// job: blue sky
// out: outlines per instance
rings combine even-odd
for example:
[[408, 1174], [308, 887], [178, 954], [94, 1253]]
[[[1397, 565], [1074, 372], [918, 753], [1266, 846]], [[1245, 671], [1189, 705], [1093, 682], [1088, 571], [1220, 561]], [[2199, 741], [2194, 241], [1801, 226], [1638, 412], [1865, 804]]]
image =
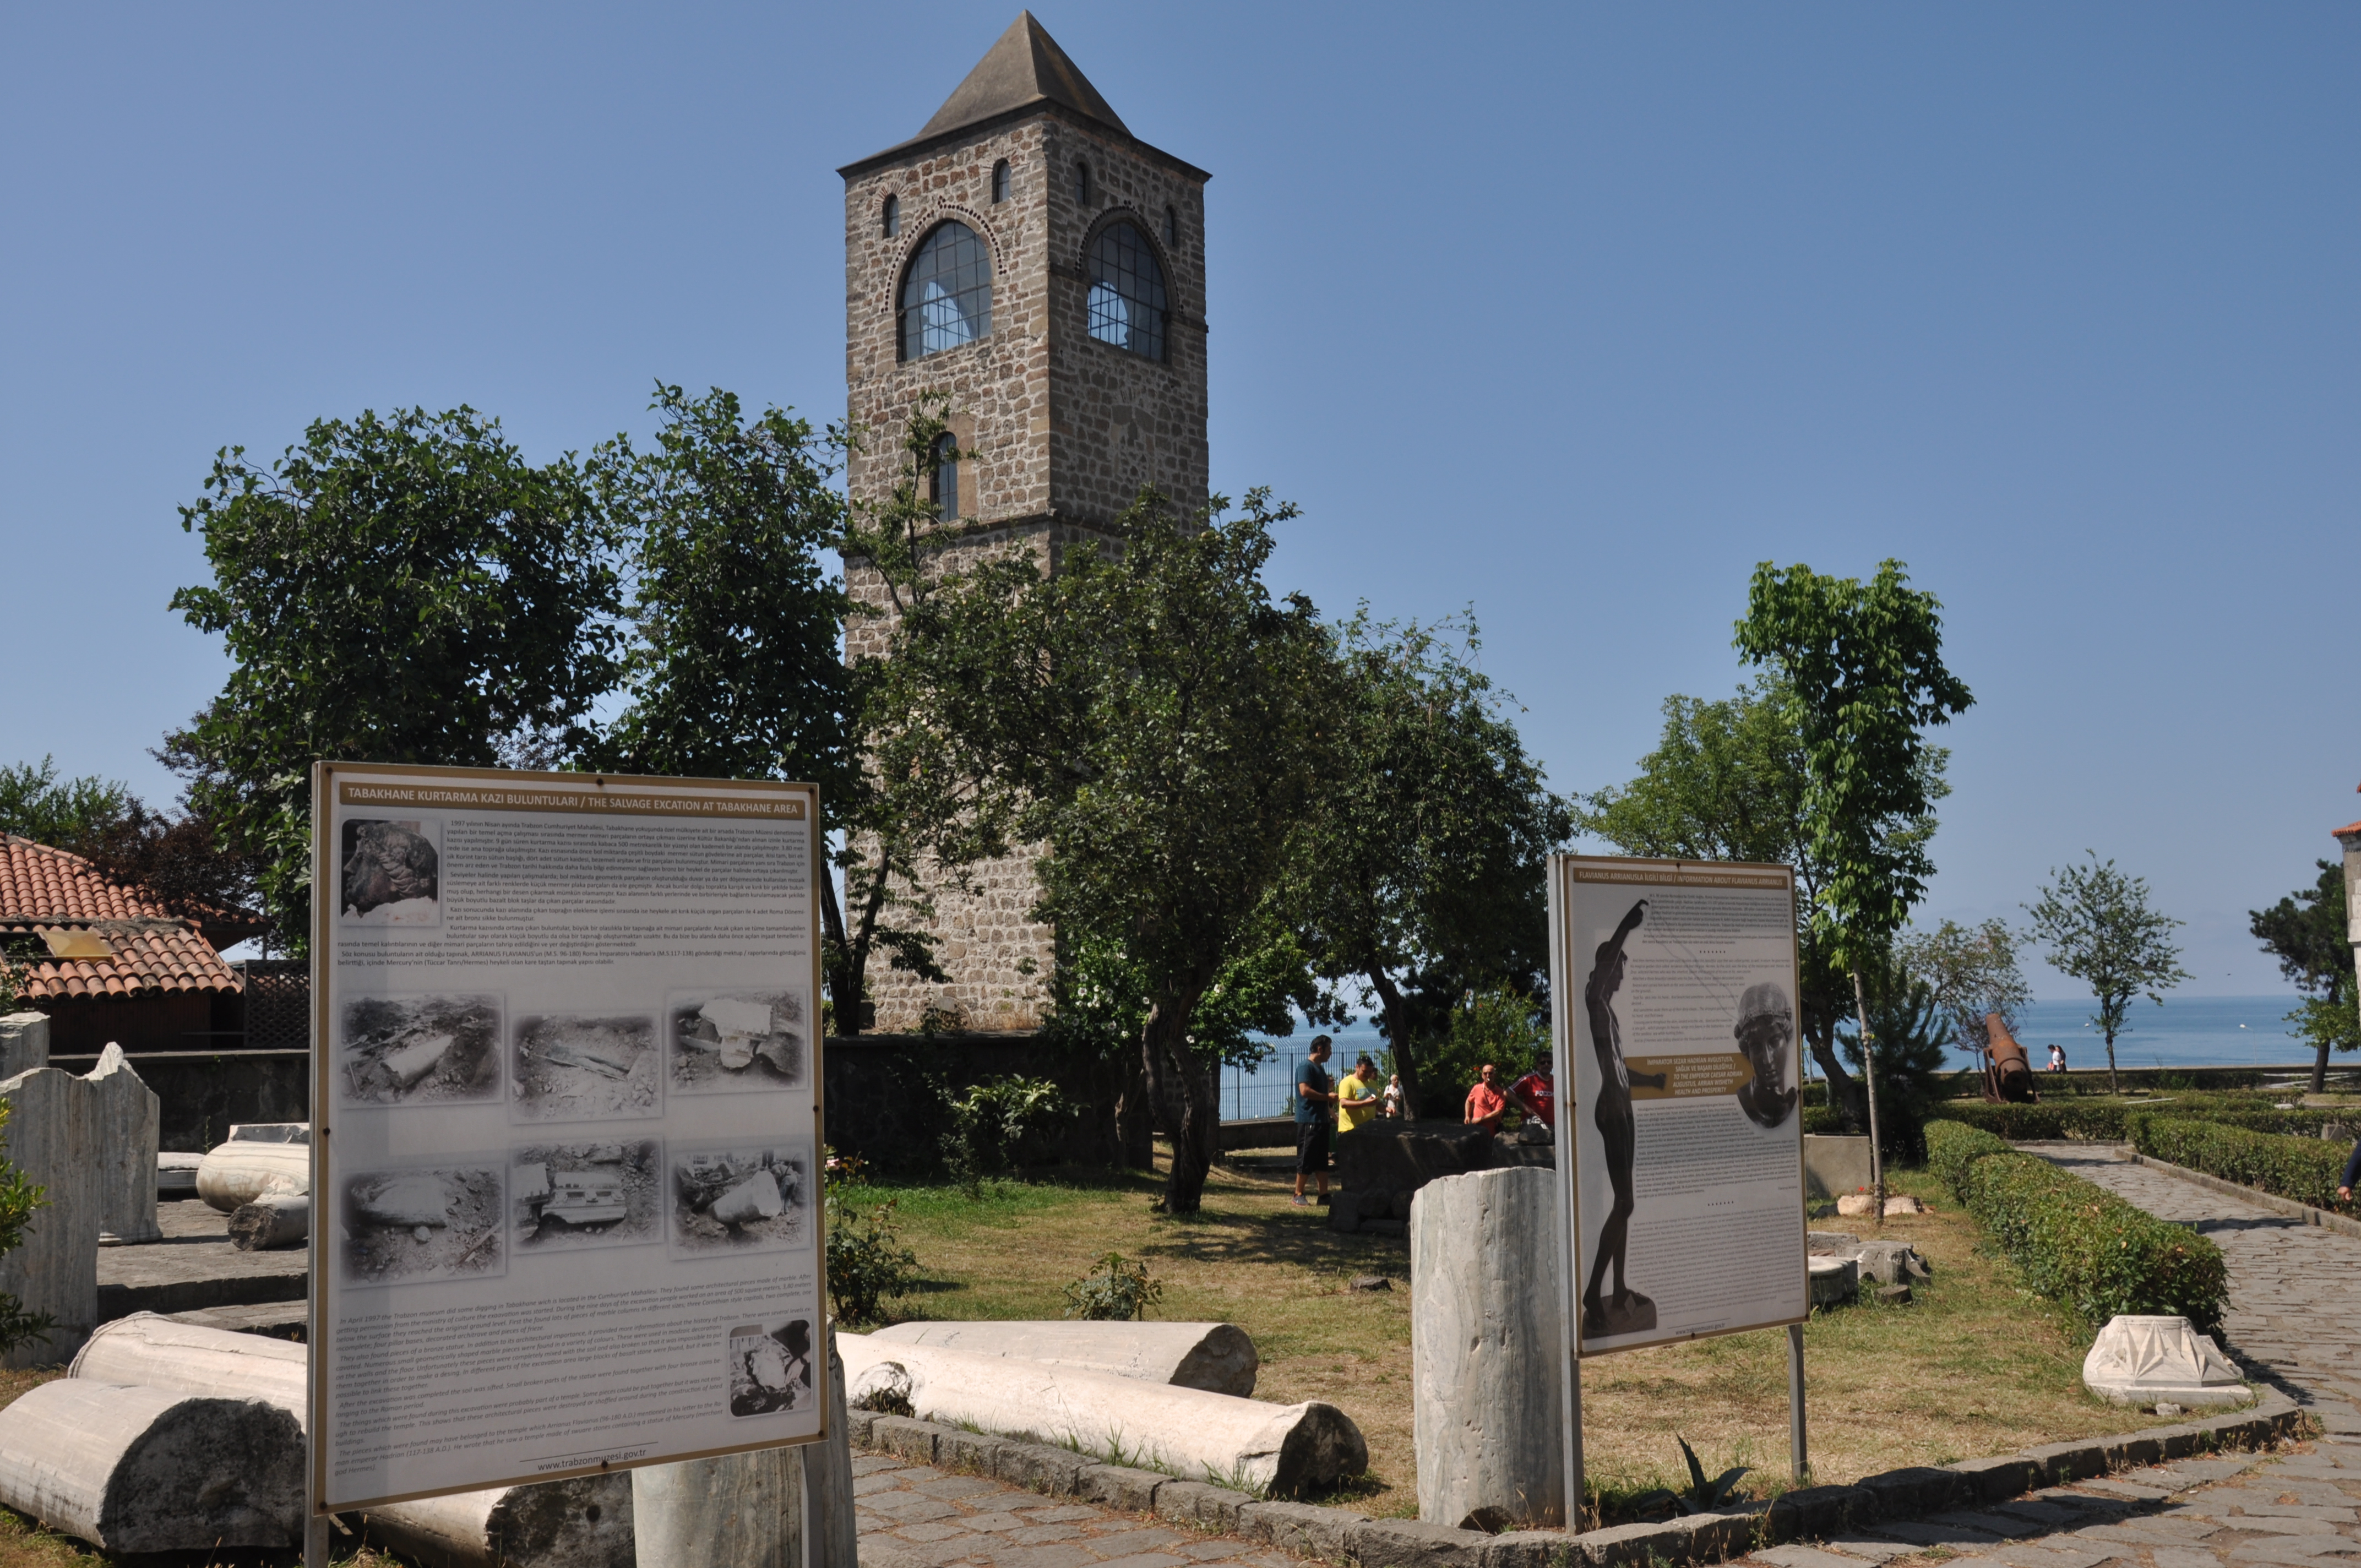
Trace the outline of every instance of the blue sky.
[[[2354, 586], [2361, 315], [2361, 9], [2331, 5], [1059, 6], [1040, 17], [1140, 137], [1207, 169], [1215, 485], [1268, 485], [1303, 506], [1274, 573], [1329, 609], [1429, 619], [1474, 607], [1488, 670], [1525, 704], [1524, 733], [1561, 789], [1619, 783], [1653, 741], [1666, 693], [1722, 694], [1742, 678], [1728, 642], [1757, 560], [1858, 575], [1892, 554], [1946, 603], [1949, 659], [1980, 700], [1958, 725], [1929, 916], [2015, 915], [2048, 869], [2092, 848], [2146, 875], [2187, 928], [2193, 992], [2260, 993], [2280, 983], [2245, 934], [2245, 911], [2297, 885], [2361, 808]], [[843, 409], [840, 183], [835, 167], [911, 136], [1014, 16], [1013, 5], [28, 6], [0, 13], [0, 559], [7, 565], [0, 758], [42, 755], [170, 795], [145, 750], [218, 688], [222, 654], [163, 608], [203, 562], [176, 521], [221, 444], [275, 454], [312, 418], [417, 403], [488, 410], [537, 457], [640, 427], [657, 377], [838, 417]]]

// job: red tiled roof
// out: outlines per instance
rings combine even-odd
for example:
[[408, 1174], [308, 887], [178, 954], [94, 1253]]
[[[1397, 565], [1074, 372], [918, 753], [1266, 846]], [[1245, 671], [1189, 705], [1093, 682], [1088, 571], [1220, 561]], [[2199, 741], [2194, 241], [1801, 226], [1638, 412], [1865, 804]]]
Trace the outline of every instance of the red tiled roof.
[[2349, 835], [2361, 834], [2361, 821], [2357, 821], [2345, 827], [2334, 830], [2333, 836], [2342, 838]]
[[243, 984], [192, 921], [170, 915], [146, 890], [113, 883], [81, 857], [8, 834], [0, 838], [0, 934], [40, 936], [52, 930], [86, 929], [104, 938], [116, 956], [104, 959], [39, 958], [28, 966], [23, 993], [31, 1000], [135, 995], [149, 992], [237, 991]]

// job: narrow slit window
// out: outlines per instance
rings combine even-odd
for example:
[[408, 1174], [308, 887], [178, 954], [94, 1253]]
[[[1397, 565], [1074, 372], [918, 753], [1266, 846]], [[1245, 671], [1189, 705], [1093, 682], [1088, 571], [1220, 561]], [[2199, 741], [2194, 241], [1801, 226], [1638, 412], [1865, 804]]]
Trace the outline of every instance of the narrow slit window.
[[885, 198], [882, 209], [882, 234], [888, 238], [898, 235], [899, 225], [899, 210], [898, 196], [889, 193]]
[[1087, 204], [1093, 201], [1092, 171], [1086, 161], [1077, 160], [1075, 167], [1075, 179], [1074, 182], [1075, 199], [1080, 203]]
[[992, 173], [991, 187], [991, 200], [995, 205], [1006, 202], [1010, 192], [1010, 166], [1007, 160], [1004, 159], [995, 163]]
[[1177, 209], [1169, 205], [1166, 212], [1165, 238], [1169, 248], [1177, 248], [1179, 245], [1179, 228]]
[[938, 438], [934, 445], [929, 496], [939, 520], [947, 522], [954, 521], [961, 515], [959, 450], [954, 437], [947, 433]]

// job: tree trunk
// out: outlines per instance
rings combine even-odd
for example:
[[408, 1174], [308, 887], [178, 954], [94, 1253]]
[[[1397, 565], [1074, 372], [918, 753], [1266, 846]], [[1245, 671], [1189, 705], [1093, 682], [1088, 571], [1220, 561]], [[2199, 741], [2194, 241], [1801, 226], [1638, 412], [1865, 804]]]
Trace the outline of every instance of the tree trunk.
[[2120, 1093], [2117, 1079], [2114, 1031], [2110, 1027], [2105, 1033], [2104, 1037], [2108, 1063], [2110, 1088], [2110, 1095], [2114, 1096]]
[[1828, 1088], [1831, 1107], [1842, 1117], [1845, 1126], [1855, 1134], [1866, 1134], [1868, 1124], [1865, 1100], [1860, 1084], [1845, 1070], [1836, 1052], [1832, 1027], [1816, 1033], [1806, 1029], [1806, 1039], [1814, 1059], [1821, 1069]]
[[2332, 1042], [2323, 1036], [2317, 1047], [2316, 1058], [2311, 1079], [2311, 1093], [2321, 1094], [2325, 1093], [2325, 1076], [2329, 1063]]
[[1218, 1124], [1218, 1081], [1200, 1066], [1186, 1035], [1196, 997], [1195, 993], [1157, 997], [1143, 1035], [1145, 1060], [1156, 1065], [1179, 1116], [1171, 1133], [1172, 1156], [1164, 1203], [1168, 1213], [1194, 1213], [1201, 1208], [1202, 1190], [1214, 1155]]
[[843, 1036], [861, 1033], [859, 993], [862, 979], [852, 962], [852, 950], [847, 940], [844, 920], [830, 870], [824, 864], [821, 880], [824, 937], [834, 946], [833, 962], [828, 966], [828, 979], [831, 994], [834, 1032]]
[[1850, 971], [1862, 1050], [1862, 1077], [1867, 1104], [1872, 1180], [1878, 1223], [1882, 1225], [1885, 1198], [1884, 1171], [1880, 1136], [1872, 1037], [1866, 1018], [1864, 991], [1858, 969]]
[[1115, 1116], [1115, 1163], [1120, 1168], [1153, 1169], [1154, 1114], [1143, 1063], [1124, 1052], [1109, 1062], [1109, 1070], [1120, 1080], [1114, 1098]]
[[1394, 1069], [1400, 1078], [1405, 1118], [1413, 1121], [1421, 1117], [1423, 1091], [1399, 990], [1383, 969], [1373, 965], [1364, 973], [1380, 1001], [1394, 1062]]

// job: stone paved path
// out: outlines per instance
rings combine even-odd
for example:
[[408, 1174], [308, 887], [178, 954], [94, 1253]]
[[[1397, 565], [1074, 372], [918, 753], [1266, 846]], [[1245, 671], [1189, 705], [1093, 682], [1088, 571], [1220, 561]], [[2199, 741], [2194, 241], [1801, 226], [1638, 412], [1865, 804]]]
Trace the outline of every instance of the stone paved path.
[[[2361, 1568], [2361, 1242], [2123, 1160], [2105, 1145], [2023, 1145], [2164, 1218], [2191, 1222], [2223, 1248], [2230, 1263], [2233, 1298], [2223, 1337], [2235, 1355], [2299, 1395], [2328, 1431], [2325, 1439], [2272, 1453], [2193, 1459], [2029, 1495], [1991, 1508], [1890, 1524], [1839, 1540], [1763, 1549], [1747, 1561], [1777, 1568], [1914, 1568], [1930, 1559], [1969, 1568]], [[1053, 1498], [994, 1481], [875, 1455], [855, 1458], [862, 1568], [948, 1568], [956, 1563], [1002, 1568], [1301, 1568], [1301, 1561], [1265, 1546], [1093, 1505]]]
[[1300, 1568], [1299, 1560], [1266, 1546], [1071, 1499], [1054, 1499], [1002, 1482], [911, 1464], [893, 1455], [856, 1455], [853, 1461], [861, 1568], [943, 1568], [951, 1563], [992, 1564], [994, 1568]]
[[1786, 1568], [1863, 1568], [1909, 1556], [1949, 1556], [1946, 1568], [2246, 1568], [2262, 1564], [2361, 1568], [2361, 1419], [2352, 1401], [2361, 1391], [2361, 1241], [2127, 1161], [2111, 1146], [2059, 1143], [2022, 1145], [2161, 1217], [2191, 1223], [2223, 1248], [2231, 1268], [2231, 1306], [2221, 1337], [2238, 1358], [2296, 1393], [2328, 1430], [2326, 1439], [2272, 1453], [2191, 1460], [2027, 1496], [1981, 1512], [1960, 1512], [1864, 1532], [1860, 1538], [1755, 1552], [1753, 1561]]

